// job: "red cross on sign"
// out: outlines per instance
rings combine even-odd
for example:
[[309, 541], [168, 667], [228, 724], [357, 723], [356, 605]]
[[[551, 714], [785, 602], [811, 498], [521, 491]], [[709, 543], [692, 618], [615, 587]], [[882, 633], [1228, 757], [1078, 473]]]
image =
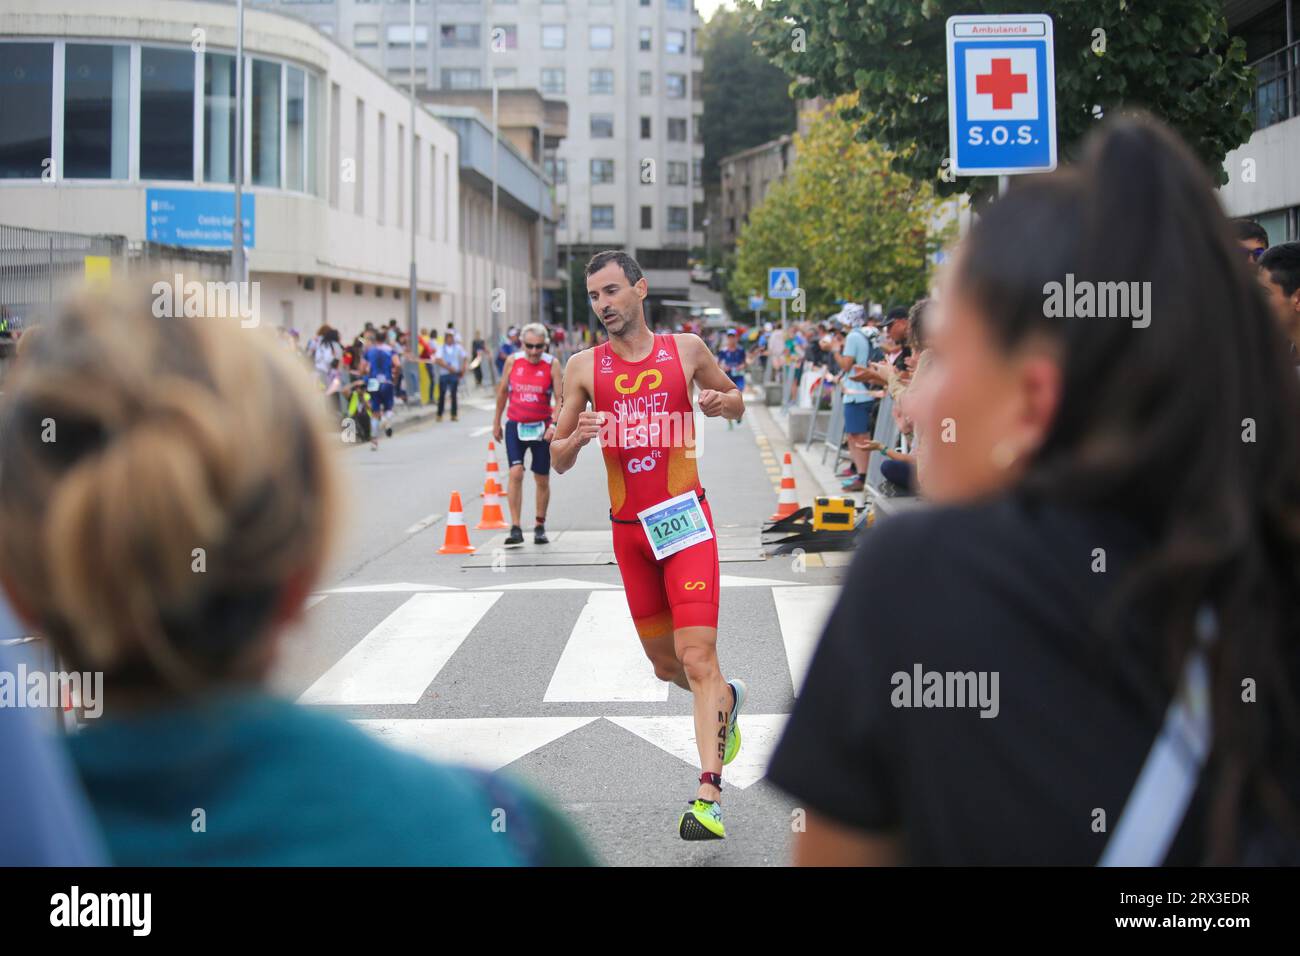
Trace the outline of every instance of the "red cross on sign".
[[1012, 72], [1010, 58], [996, 58], [991, 61], [991, 73], [976, 75], [976, 92], [980, 94], [991, 94], [993, 99], [993, 108], [999, 110], [1012, 109], [1014, 93], [1028, 93], [1028, 74]]

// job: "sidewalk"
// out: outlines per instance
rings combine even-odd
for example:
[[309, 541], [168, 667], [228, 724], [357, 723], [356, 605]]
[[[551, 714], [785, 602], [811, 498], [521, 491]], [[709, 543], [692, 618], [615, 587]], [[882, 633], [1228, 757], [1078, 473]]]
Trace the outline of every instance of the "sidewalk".
[[[775, 443], [779, 440], [782, 452], [791, 450], [795, 470], [796, 484], [799, 489], [800, 505], [805, 503], [803, 499], [818, 496], [852, 496], [859, 505], [865, 502], [865, 493], [850, 494], [843, 491], [840, 478], [835, 475], [833, 466], [834, 452], [820, 440], [814, 442], [811, 448], [807, 448], [807, 439], [791, 443], [788, 437], [790, 428], [788, 413], [779, 406], [771, 407], [758, 405], [769, 426], [769, 438]], [[823, 425], [827, 413], [821, 416]], [[749, 405], [750, 410], [757, 406]]]
[[[436, 401], [425, 405], [415, 401], [408, 405], [395, 401], [391, 426], [395, 435], [404, 430], [433, 419], [437, 413]], [[477, 409], [481, 406], [495, 401], [495, 389], [488, 384], [486, 378], [482, 386], [468, 385], [463, 380], [458, 395], [459, 412], [463, 413], [470, 408]], [[451, 415], [449, 402], [445, 409], [446, 415]], [[363, 441], [355, 444], [368, 444]]]

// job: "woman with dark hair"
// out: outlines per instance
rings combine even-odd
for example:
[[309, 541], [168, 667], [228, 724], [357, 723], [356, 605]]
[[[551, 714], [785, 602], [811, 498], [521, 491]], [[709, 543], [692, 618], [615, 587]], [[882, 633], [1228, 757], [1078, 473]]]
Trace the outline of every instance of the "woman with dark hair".
[[[922, 492], [943, 507], [892, 517], [865, 538], [808, 673], [769, 775], [808, 809], [807, 829], [794, 848], [799, 863], [1295, 863], [1300, 760], [1296, 641], [1300, 617], [1300, 389], [1258, 286], [1197, 160], [1166, 128], [1144, 117], [1111, 121], [1092, 139], [1081, 166], [1024, 181], [993, 205], [964, 239], [926, 323], [929, 362], [912, 409], [929, 443]], [[1219, 341], [1215, 389], [1199, 374], [1209, 339]], [[889, 580], [890, 601], [874, 601], [874, 585]], [[1219, 335], [1223, 316], [1233, 316], [1234, 335]]]

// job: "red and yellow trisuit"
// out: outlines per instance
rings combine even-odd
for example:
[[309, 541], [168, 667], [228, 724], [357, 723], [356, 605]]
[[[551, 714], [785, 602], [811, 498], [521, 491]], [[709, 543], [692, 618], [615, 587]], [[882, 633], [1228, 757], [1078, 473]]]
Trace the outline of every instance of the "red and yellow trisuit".
[[605, 342], [595, 348], [593, 367], [594, 409], [607, 415], [599, 437], [607, 471], [614, 549], [631, 614], [641, 637], [659, 636], [675, 629], [695, 626], [718, 627], [719, 578], [717, 541], [715, 535], [658, 560], [638, 514], [664, 501], [692, 491], [698, 496], [710, 533], [713, 529], [712, 515], [698, 477], [695, 458], [694, 410], [674, 336], [657, 334], [647, 358], [635, 363], [622, 360]]

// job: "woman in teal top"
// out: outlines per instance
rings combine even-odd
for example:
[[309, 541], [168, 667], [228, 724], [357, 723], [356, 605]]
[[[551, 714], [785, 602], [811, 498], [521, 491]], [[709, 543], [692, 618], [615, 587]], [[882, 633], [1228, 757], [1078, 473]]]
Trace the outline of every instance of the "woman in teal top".
[[[573, 865], [593, 862], [567, 823], [527, 788], [505, 777], [425, 761], [376, 741], [345, 721], [274, 697], [264, 689], [279, 637], [297, 619], [329, 552], [338, 505], [334, 469], [309, 381], [283, 350], [221, 318], [154, 318], [148, 297], [114, 291], [81, 300], [46, 325], [11, 374], [0, 418], [0, 580], [19, 615], [54, 643], [67, 670], [104, 672], [104, 712], [68, 742], [112, 861], [121, 865]], [[42, 440], [47, 420], [57, 422], [57, 441]]]

